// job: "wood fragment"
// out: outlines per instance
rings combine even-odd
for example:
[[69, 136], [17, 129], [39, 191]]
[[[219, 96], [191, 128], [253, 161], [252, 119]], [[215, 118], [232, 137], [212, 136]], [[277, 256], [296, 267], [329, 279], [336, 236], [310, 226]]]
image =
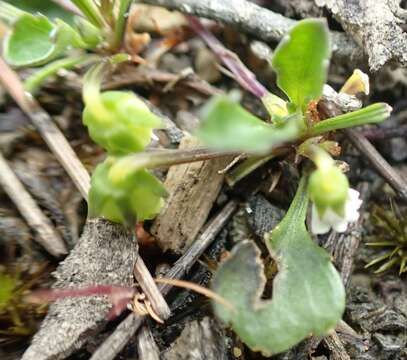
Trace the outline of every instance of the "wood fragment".
[[43, 213], [34, 200], [14, 173], [1, 153], [0, 154], [0, 184], [16, 206], [29, 225], [37, 235], [33, 238], [52, 255], [58, 257], [66, 255], [68, 251], [64, 242], [53, 226], [51, 222]]
[[162, 354], [162, 360], [226, 360], [229, 358], [228, 353], [228, 347], [226, 335], [216, 322], [215, 320], [206, 317], [199, 321], [194, 321], [187, 323], [181, 334], [172, 345], [169, 349]]
[[[191, 163], [183, 165], [170, 167], [164, 184], [170, 195], [164, 208], [154, 221], [151, 231], [152, 235], [156, 238], [158, 243], [163, 250], [171, 250], [177, 253], [183, 253], [196, 237], [205, 222], [222, 186], [224, 175], [217, 173], [221, 170], [231, 161], [230, 156], [209, 161]], [[186, 136], [181, 141], [179, 149], [189, 149], [199, 146], [199, 141], [195, 138]]]
[[145, 324], [140, 330], [138, 334], [137, 341], [137, 346], [139, 359], [148, 360], [160, 360], [160, 353], [157, 345], [154, 339], [149, 326]]
[[327, 346], [329, 349], [331, 353], [331, 355], [330, 359], [335, 360], [351, 360], [350, 356], [349, 356], [344, 347], [336, 332], [335, 331], [330, 334], [330, 335], [325, 337], [323, 341]]

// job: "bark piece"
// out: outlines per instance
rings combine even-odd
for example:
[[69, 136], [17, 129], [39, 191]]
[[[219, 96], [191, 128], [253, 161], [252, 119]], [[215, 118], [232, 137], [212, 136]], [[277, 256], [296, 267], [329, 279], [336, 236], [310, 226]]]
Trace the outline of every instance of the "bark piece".
[[[170, 167], [164, 184], [170, 195], [167, 201], [167, 205], [161, 212], [154, 222], [151, 231], [156, 238], [160, 246], [165, 250], [169, 249], [177, 253], [183, 253], [196, 237], [201, 228], [204, 224], [223, 183], [224, 175], [217, 173], [228, 165], [230, 158], [228, 157], [205, 161]], [[179, 149], [184, 149], [193, 148], [199, 146], [199, 142], [196, 138], [187, 136], [182, 139]]]
[[407, 35], [400, 25], [404, 23], [406, 14], [405, 10], [401, 9], [399, 5], [400, 1], [392, 0], [383, 1], [373, 0], [315, 0], [316, 5], [327, 7], [341, 24], [347, 33], [364, 49], [368, 56], [370, 68], [373, 72], [379, 70], [383, 65], [391, 60], [395, 60], [403, 66], [407, 65]]
[[[88, 220], [84, 231], [78, 243], [69, 255], [59, 266], [54, 275], [56, 279], [55, 288], [75, 288], [98, 284], [133, 286], [133, 270], [137, 257], [137, 245], [122, 226], [102, 219]], [[107, 312], [111, 305], [105, 297], [93, 296], [91, 297], [69, 298], [58, 301], [50, 306], [48, 314], [42, 324], [40, 329], [34, 337], [32, 343], [23, 356], [22, 360], [39, 360], [62, 359], [68, 356], [81, 347], [92, 334], [97, 332], [105, 325]]]
[[201, 322], [195, 321], [188, 323], [177, 340], [175, 342], [170, 349], [165, 352], [162, 356], [162, 360], [224, 360], [228, 359], [227, 352], [227, 348], [225, 342], [226, 337], [223, 331], [219, 327], [215, 321], [207, 317], [200, 321]]

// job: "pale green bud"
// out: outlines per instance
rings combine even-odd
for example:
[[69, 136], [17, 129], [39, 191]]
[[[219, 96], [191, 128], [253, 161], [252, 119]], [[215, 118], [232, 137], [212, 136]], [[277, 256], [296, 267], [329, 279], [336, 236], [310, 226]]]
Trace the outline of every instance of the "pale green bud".
[[311, 175], [309, 179], [309, 193], [311, 199], [315, 204], [321, 217], [328, 208], [330, 208], [339, 215], [343, 215], [344, 209], [348, 194], [349, 188], [349, 183], [347, 178], [338, 167], [333, 165], [331, 166], [325, 167], [315, 170]]

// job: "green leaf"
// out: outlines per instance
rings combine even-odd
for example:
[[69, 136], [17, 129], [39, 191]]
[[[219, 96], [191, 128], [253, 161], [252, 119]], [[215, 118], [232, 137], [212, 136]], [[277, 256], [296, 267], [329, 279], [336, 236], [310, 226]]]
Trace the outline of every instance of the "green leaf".
[[388, 104], [384, 103], [375, 103], [359, 110], [348, 113], [331, 118], [321, 121], [313, 126], [309, 131], [311, 136], [317, 136], [326, 132], [363, 125], [368, 124], [375, 123], [379, 123], [383, 121], [389, 117], [392, 109]]
[[163, 199], [167, 194], [161, 182], [146, 170], [142, 169], [134, 170], [129, 166], [120, 166], [122, 165], [129, 165], [122, 161], [119, 166], [115, 166], [119, 161], [124, 159], [110, 157], [106, 159], [103, 163], [97, 166], [92, 176], [91, 183], [91, 188], [89, 194], [89, 216], [94, 217], [101, 216], [111, 221], [120, 223], [124, 225], [131, 226], [136, 221], [151, 219], [158, 214], [163, 204]]
[[272, 61], [272, 65], [277, 74], [277, 84], [281, 90], [285, 92], [296, 109], [300, 109], [304, 112], [309, 101], [317, 99], [321, 96], [323, 86], [326, 81], [329, 62], [331, 52], [329, 35], [325, 21], [314, 19], [301, 20], [286, 36], [285, 36], [276, 49]]
[[6, 0], [5, 2], [9, 3], [21, 10], [35, 14], [40, 13], [51, 19], [58, 18], [62, 19], [68, 23], [72, 23], [73, 18], [73, 14], [65, 10], [60, 6], [51, 0]]
[[85, 54], [80, 55], [72, 57], [68, 57], [56, 60], [46, 65], [38, 70], [25, 80], [24, 85], [25, 89], [29, 92], [34, 95], [39, 89], [46, 80], [51, 77], [57, 74], [59, 70], [64, 69], [71, 69], [78, 65], [84, 65], [89, 63], [94, 62], [100, 59], [97, 55]]
[[265, 284], [264, 267], [260, 258], [260, 252], [252, 242], [244, 241], [234, 248], [230, 256], [219, 268], [213, 280], [212, 289], [232, 304], [235, 311], [214, 302], [215, 312], [220, 319], [230, 324], [243, 341], [253, 350], [260, 351], [267, 356], [285, 351], [310, 335], [321, 336], [333, 329], [341, 318], [345, 305], [345, 291], [340, 277], [330, 260], [329, 254], [313, 242], [305, 227], [305, 219], [308, 202], [305, 179], [303, 179], [288, 212], [280, 224], [269, 234], [264, 237], [271, 255], [278, 265], [279, 272], [274, 279], [272, 300], [261, 299]]
[[275, 146], [287, 141], [294, 140], [298, 133], [298, 131], [295, 121], [287, 121], [282, 125], [279, 126], [268, 124], [251, 114], [227, 96], [218, 96], [211, 99], [202, 111], [202, 124], [198, 130], [197, 135], [205, 145], [218, 149], [228, 151], [239, 151], [251, 153], [260, 153], [268, 151]]
[[65, 51], [71, 47], [86, 47], [79, 34], [69, 25], [58, 19], [53, 23], [43, 16], [39, 15], [24, 14], [17, 19], [13, 26], [11, 33], [5, 38], [4, 45], [4, 56], [6, 60], [10, 65], [18, 67], [25, 66], [38, 66], [46, 63], [62, 55]]

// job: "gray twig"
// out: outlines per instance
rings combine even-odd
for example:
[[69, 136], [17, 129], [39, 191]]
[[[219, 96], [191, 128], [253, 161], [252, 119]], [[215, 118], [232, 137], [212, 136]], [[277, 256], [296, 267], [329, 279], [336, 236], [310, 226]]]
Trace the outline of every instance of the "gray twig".
[[147, 296], [151, 303], [154, 310], [158, 315], [161, 319], [165, 320], [169, 317], [171, 312], [168, 305], [157, 287], [151, 275], [143, 261], [142, 262], [141, 257], [139, 257], [136, 262], [134, 270], [134, 274], [137, 281]]
[[0, 154], [0, 184], [8, 195], [12, 200], [29, 225], [37, 234], [35, 238], [51, 255], [58, 257], [67, 254], [67, 248], [59, 235], [55, 230], [51, 222], [43, 213], [29, 193], [26, 190], [14, 173], [1, 153]]
[[[166, 278], [172, 278], [179, 279], [185, 275], [196, 261], [215, 238], [217, 234], [236, 209], [237, 203], [231, 200], [204, 228], [201, 235], [165, 275]], [[119, 324], [115, 330], [94, 353], [90, 360], [113, 360], [126, 344], [134, 335], [144, 320], [144, 317], [131, 313]], [[162, 295], [165, 296], [173, 286], [161, 283], [159, 287]]]
[[160, 360], [159, 354], [159, 350], [157, 345], [153, 337], [149, 325], [144, 325], [141, 329], [138, 335], [137, 344], [139, 359], [148, 360]]
[[[280, 40], [298, 21], [283, 16], [245, 0], [230, 0], [226, 1], [222, 0], [143, 0], [144, 3], [165, 7], [169, 9], [181, 11], [186, 14], [212, 19], [237, 28], [251, 34], [257, 38], [267, 42]], [[333, 44], [332, 48], [335, 55], [344, 58], [354, 57], [360, 55], [361, 51], [357, 44], [344, 33], [335, 32], [331, 32], [332, 40]]]
[[344, 131], [354, 147], [358, 149], [362, 154], [371, 164], [375, 169], [392, 187], [404, 200], [407, 200], [407, 183], [396, 171], [384, 158], [376, 149], [365, 136], [356, 130], [352, 129], [347, 129]]

